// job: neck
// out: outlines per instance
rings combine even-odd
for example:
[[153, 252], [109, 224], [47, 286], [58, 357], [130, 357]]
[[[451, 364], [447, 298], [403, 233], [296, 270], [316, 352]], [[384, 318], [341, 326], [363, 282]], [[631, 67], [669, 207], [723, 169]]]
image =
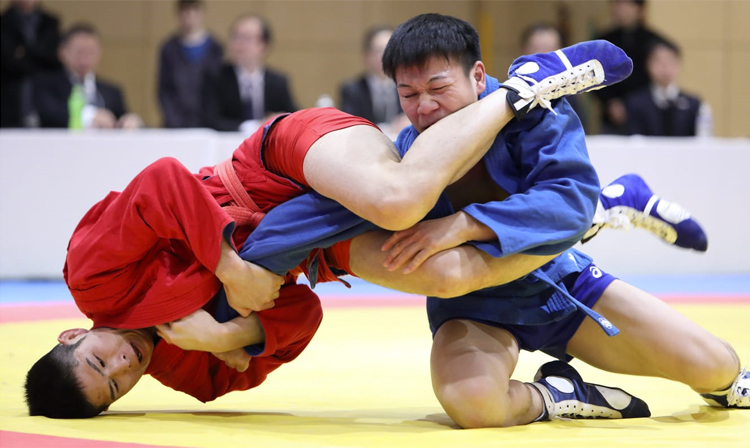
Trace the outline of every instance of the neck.
[[206, 33], [205, 27], [192, 30], [184, 31], [181, 34], [181, 38], [184, 42], [191, 43], [197, 42], [201, 40]]

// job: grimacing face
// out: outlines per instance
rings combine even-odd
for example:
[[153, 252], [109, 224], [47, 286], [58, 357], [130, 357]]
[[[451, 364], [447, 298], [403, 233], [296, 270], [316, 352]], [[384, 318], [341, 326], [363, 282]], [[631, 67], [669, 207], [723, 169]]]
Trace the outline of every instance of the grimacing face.
[[104, 405], [108, 406], [131, 390], [143, 375], [151, 359], [154, 348], [153, 341], [144, 330], [121, 330], [106, 328], [87, 330], [78, 328], [65, 331], [59, 335], [58, 340], [63, 345], [73, 344], [83, 340], [74, 353], [75, 358], [78, 363], [74, 370], [83, 387], [83, 391], [90, 403], [96, 406]]
[[422, 132], [441, 119], [457, 111], [478, 100], [478, 95], [483, 92], [486, 86], [485, 77], [485, 67], [481, 61], [475, 62], [467, 76], [460, 62], [446, 59], [440, 56], [434, 56], [421, 65], [406, 67], [397, 67], [395, 74], [395, 78], [403, 111], [418, 132]]

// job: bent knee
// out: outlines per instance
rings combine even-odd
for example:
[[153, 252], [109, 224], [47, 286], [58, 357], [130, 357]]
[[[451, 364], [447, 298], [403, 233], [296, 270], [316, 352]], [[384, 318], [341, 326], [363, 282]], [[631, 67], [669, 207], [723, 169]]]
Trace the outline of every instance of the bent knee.
[[463, 428], [469, 429], [513, 426], [508, 418], [509, 404], [507, 392], [499, 387], [496, 381], [489, 378], [485, 380], [472, 379], [455, 384], [434, 385], [436, 396], [450, 418]]
[[733, 381], [739, 370], [739, 359], [733, 348], [726, 342], [715, 337], [712, 341], [702, 341], [688, 348], [691, 355], [686, 363], [681, 368], [683, 374], [680, 380], [699, 393], [708, 393], [725, 387]]

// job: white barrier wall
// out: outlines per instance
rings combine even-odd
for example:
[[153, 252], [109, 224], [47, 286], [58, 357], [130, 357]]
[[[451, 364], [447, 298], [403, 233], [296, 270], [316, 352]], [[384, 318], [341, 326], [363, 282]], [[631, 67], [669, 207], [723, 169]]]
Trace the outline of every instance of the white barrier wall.
[[[108, 131], [75, 134], [51, 131], [0, 131], [0, 279], [29, 278], [61, 278], [67, 243], [73, 230], [84, 213], [111, 190], [121, 190], [143, 167], [161, 157], [169, 156], [177, 158], [191, 170], [216, 163], [229, 156], [242, 140], [240, 134], [223, 134], [208, 130], [148, 130], [136, 132]], [[750, 273], [750, 239], [747, 228], [750, 221], [750, 205], [747, 169], [750, 165], [750, 140], [715, 139], [711, 140], [592, 137], [589, 141], [589, 152], [604, 185], [624, 173], [637, 172], [645, 178], [658, 195], [687, 206], [709, 233], [709, 251], [703, 255], [668, 246], [642, 230], [623, 232], [605, 231], [583, 247], [605, 269], [615, 274]]]

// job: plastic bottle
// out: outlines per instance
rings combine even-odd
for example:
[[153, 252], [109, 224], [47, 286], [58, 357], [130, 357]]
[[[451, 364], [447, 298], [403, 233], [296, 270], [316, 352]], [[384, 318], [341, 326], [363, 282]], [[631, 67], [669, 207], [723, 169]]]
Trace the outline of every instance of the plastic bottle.
[[69, 118], [68, 129], [83, 129], [82, 114], [84, 108], [86, 104], [86, 99], [81, 84], [75, 84], [68, 99], [68, 106]]
[[696, 121], [696, 137], [707, 138], [712, 137], [714, 132], [713, 127], [713, 121], [712, 112], [710, 107], [707, 103], [703, 102], [700, 107], [698, 113]]
[[327, 94], [322, 94], [317, 100], [315, 104], [315, 107], [335, 107], [335, 104], [332, 98]]

